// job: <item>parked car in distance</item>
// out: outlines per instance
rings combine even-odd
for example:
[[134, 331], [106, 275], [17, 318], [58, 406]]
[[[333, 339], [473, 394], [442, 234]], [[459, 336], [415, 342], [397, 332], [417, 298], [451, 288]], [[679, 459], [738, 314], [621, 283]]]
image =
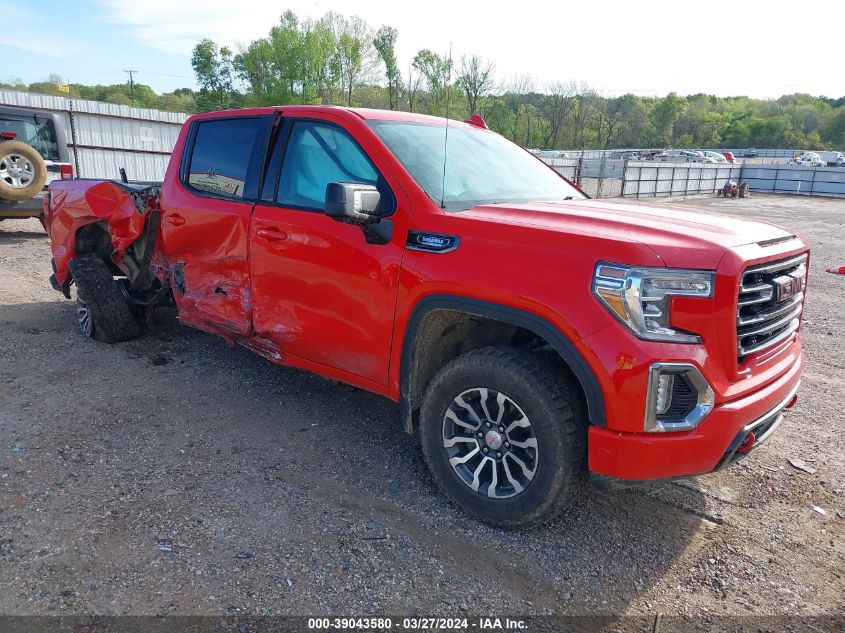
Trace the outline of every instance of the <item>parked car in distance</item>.
[[[514, 526], [545, 520], [569, 506], [588, 478], [601, 487], [704, 474], [731, 465], [770, 437], [797, 398], [803, 361], [801, 325], [809, 250], [801, 238], [772, 224], [629, 200], [591, 199], [548, 165], [486, 127], [480, 118], [444, 125], [444, 119], [403, 112], [316, 106], [277, 106], [193, 115], [182, 128], [162, 185], [148, 186], [93, 180], [53, 181], [44, 212], [53, 254], [51, 285], [69, 299], [75, 284], [78, 324], [84, 335], [112, 343], [137, 337], [155, 305], [175, 303], [180, 323], [219, 335], [279, 364], [305, 369], [398, 401], [399, 424], [418, 437], [434, 481], [458, 507], [496, 526]], [[379, 429], [350, 417], [342, 429], [380, 442]], [[137, 408], [157, 398], [139, 388]]]
[[615, 160], [621, 159], [634, 160], [640, 160], [640, 152], [636, 150], [623, 150], [619, 151], [612, 151], [606, 156], [610, 159]]
[[715, 163], [725, 163], [729, 162], [726, 157], [722, 154], [718, 152], [710, 150], [701, 150], [701, 152], [705, 158], [709, 158]]
[[530, 152], [538, 157], [544, 159], [568, 158], [570, 157], [568, 153], [564, 151], [556, 150], [533, 150]]
[[0, 219], [38, 217], [42, 215], [42, 196], [50, 182], [57, 179], [69, 179], [73, 177], [73, 171], [65, 138], [63, 121], [59, 115], [50, 112], [0, 105]]
[[758, 152], [755, 148], [749, 148], [744, 152], [743, 156], [747, 158], [754, 158], [758, 157], [759, 153]]

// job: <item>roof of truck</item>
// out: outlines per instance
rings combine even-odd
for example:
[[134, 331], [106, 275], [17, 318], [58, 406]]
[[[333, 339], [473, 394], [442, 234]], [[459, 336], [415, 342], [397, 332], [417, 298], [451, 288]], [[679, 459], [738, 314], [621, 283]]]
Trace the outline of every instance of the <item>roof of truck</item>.
[[[223, 110], [193, 115], [191, 119], [215, 118], [222, 116], [244, 116], [269, 114], [278, 110], [292, 115], [301, 114], [317, 114], [321, 113], [332, 114], [351, 114], [365, 120], [384, 120], [441, 125], [445, 125], [447, 119], [443, 117], [400, 111], [365, 108], [358, 108], [330, 105], [281, 105], [251, 108]], [[449, 118], [449, 126], [456, 125], [474, 127], [467, 123]]]

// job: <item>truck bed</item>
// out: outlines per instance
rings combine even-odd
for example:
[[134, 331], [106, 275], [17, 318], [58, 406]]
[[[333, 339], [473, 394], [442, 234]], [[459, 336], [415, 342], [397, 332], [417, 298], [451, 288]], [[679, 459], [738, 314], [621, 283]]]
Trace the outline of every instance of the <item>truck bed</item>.
[[70, 275], [68, 265], [75, 257], [80, 240], [99, 240], [98, 250], [106, 260], [110, 261], [132, 281], [140, 274], [144, 262], [150, 263], [157, 242], [161, 183], [125, 183], [113, 180], [78, 179], [65, 181], [54, 181], [49, 187], [44, 218], [45, 227], [51, 239], [54, 273], [50, 280], [53, 287], [69, 296]]

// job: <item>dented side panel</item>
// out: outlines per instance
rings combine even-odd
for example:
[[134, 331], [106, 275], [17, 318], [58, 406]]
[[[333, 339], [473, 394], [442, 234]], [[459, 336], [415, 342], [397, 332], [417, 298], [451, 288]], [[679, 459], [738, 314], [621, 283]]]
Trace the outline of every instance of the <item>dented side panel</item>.
[[254, 332], [279, 349], [284, 356], [298, 358], [325, 368], [332, 368], [382, 386], [387, 385], [391, 344], [401, 265], [410, 221], [411, 203], [393, 169], [373, 142], [373, 133], [360, 120], [344, 118], [321, 112], [315, 120], [327, 121], [346, 131], [366, 153], [393, 193], [396, 208], [381, 223], [391, 228], [386, 243], [369, 242], [361, 227], [339, 222], [321, 212], [260, 203], [254, 209], [251, 239], [251, 253]]
[[173, 293], [182, 323], [234, 338], [248, 336], [251, 331], [251, 305], [248, 254], [248, 236], [252, 203], [203, 197], [188, 192], [177, 182], [168, 188], [162, 218], [162, 248], [166, 268], [170, 273]]

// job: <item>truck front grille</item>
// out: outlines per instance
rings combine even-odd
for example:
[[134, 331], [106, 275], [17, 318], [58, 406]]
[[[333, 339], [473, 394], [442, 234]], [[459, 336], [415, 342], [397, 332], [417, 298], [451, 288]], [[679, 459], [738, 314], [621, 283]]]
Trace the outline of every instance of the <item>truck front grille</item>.
[[772, 347], [791, 337], [799, 328], [803, 304], [807, 270], [807, 254], [803, 254], [787, 259], [749, 267], [742, 274], [738, 297], [737, 332], [737, 352], [740, 363], [745, 357]]

